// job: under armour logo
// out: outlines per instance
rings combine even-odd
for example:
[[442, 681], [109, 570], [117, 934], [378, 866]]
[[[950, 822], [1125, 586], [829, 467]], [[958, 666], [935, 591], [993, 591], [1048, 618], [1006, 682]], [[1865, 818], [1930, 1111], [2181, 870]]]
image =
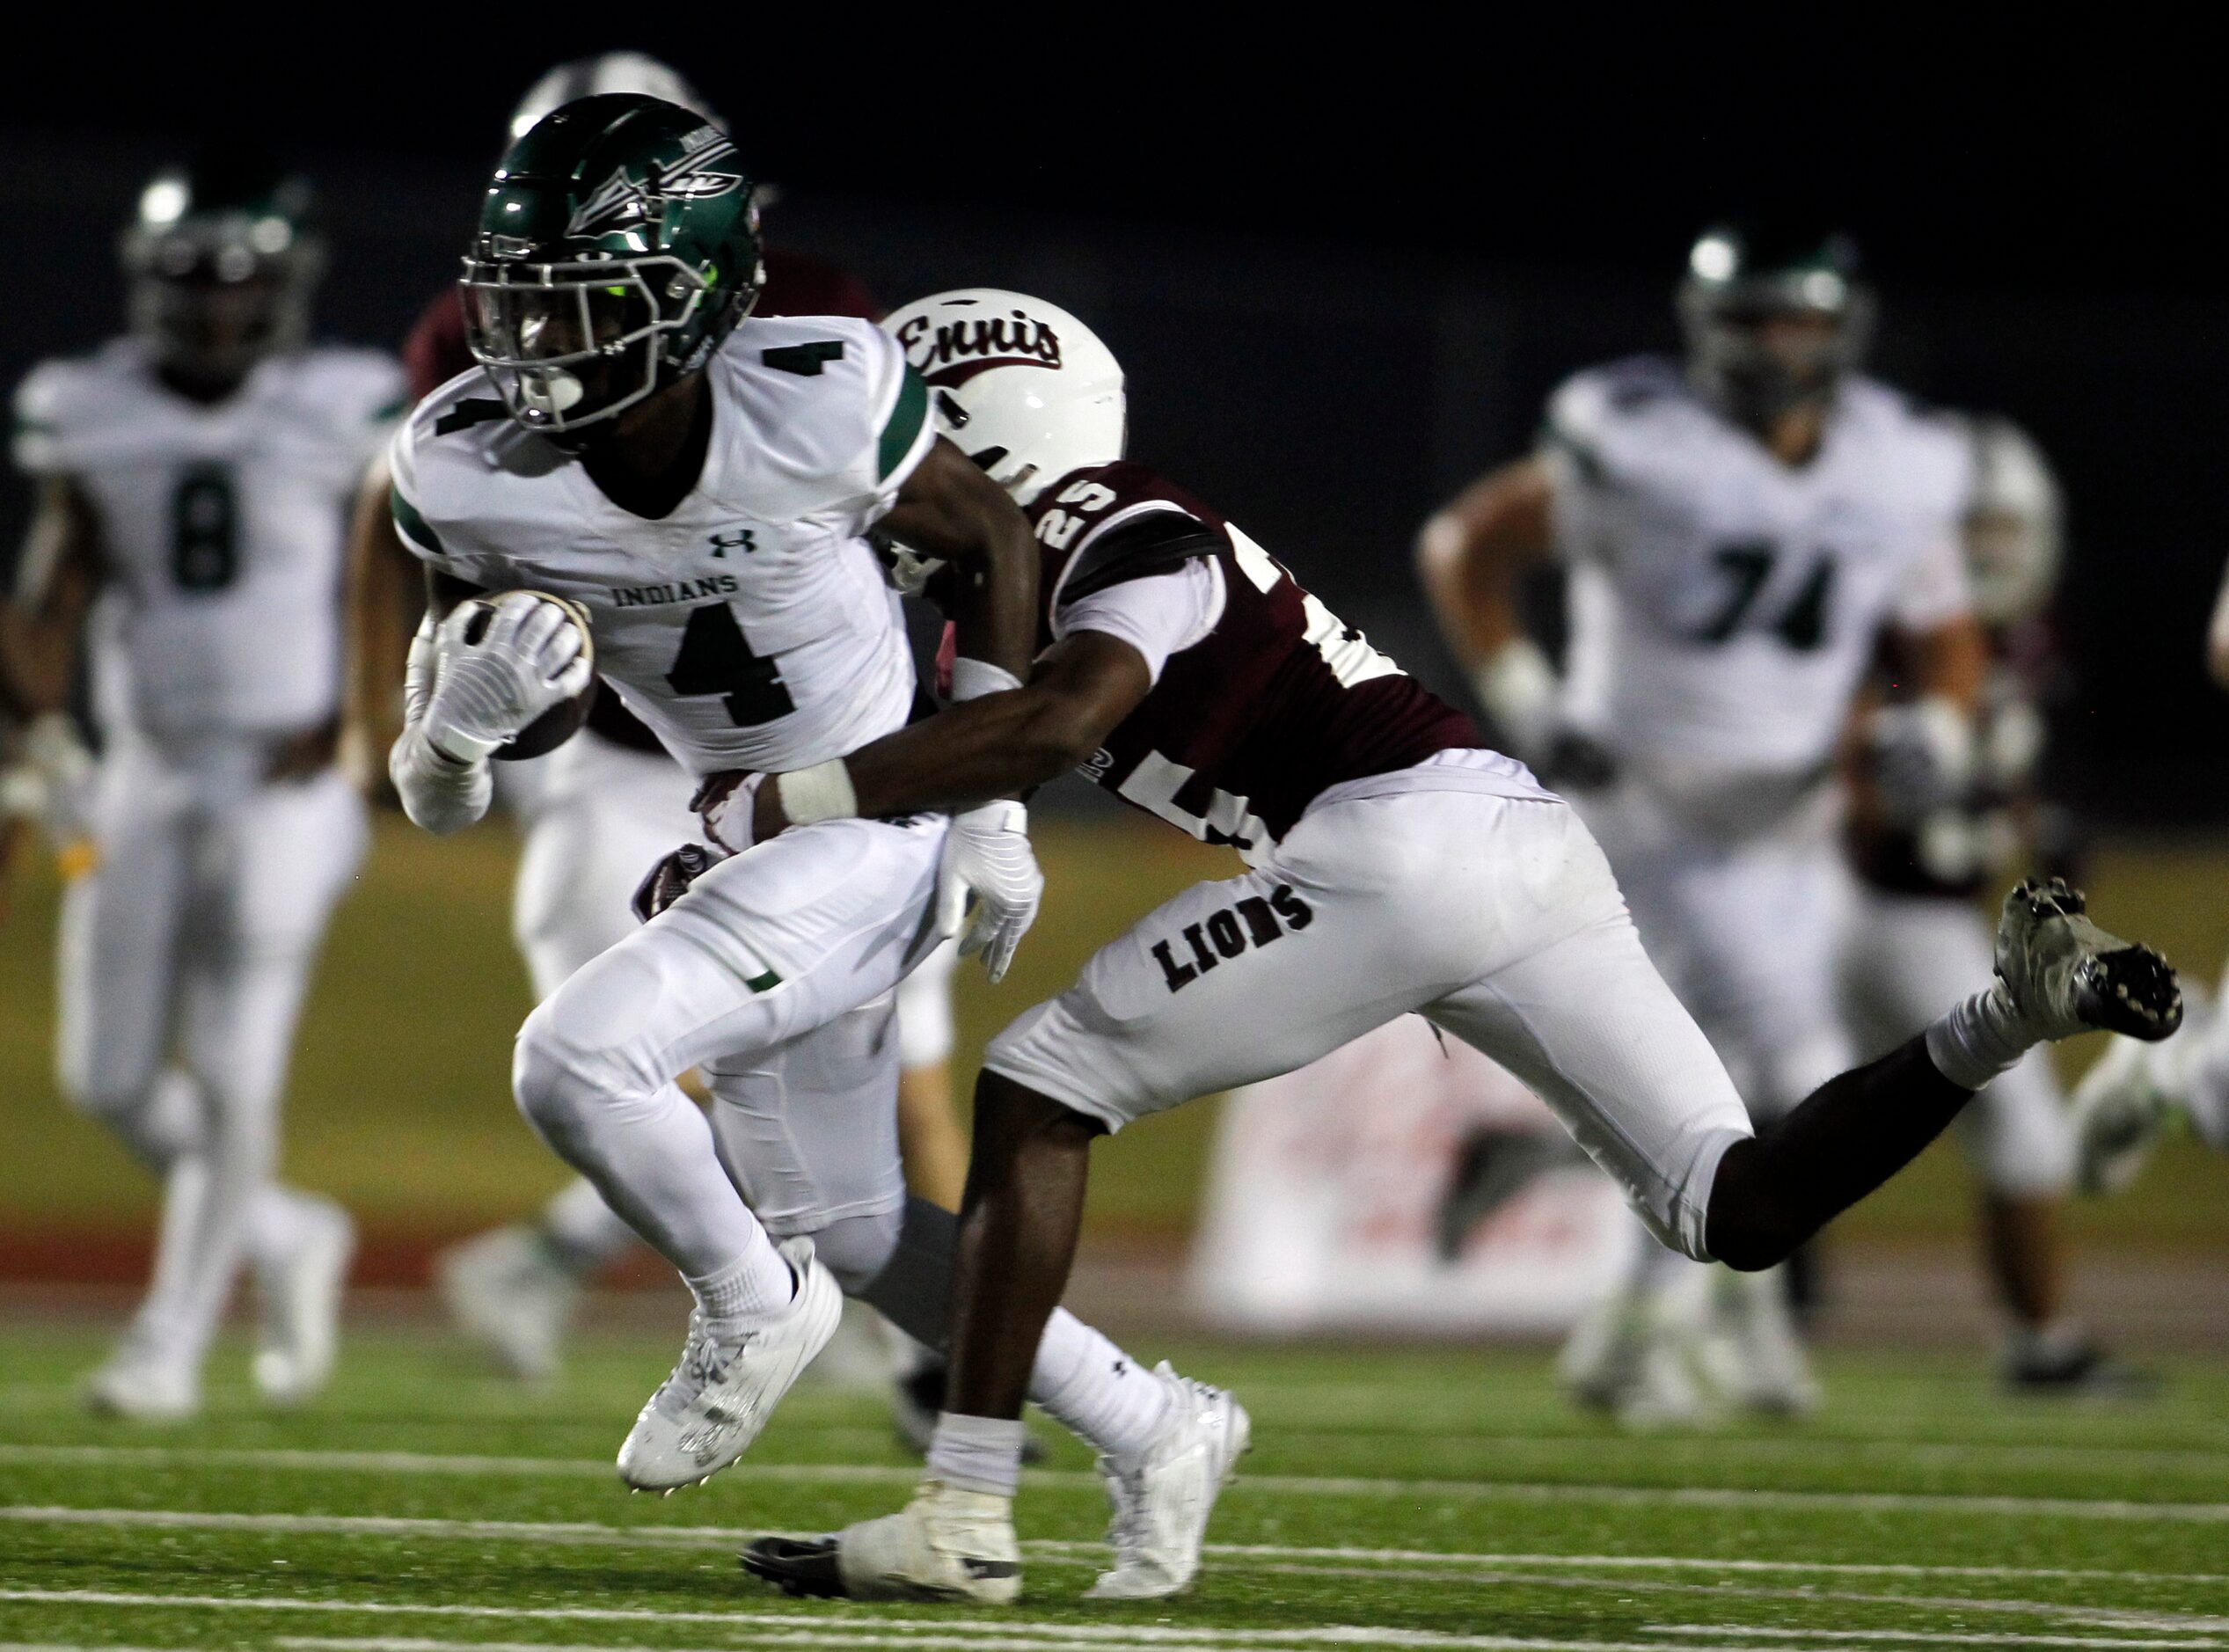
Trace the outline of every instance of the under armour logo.
[[756, 551], [755, 536], [753, 530], [745, 529], [733, 534], [713, 533], [708, 537], [713, 548], [713, 554], [716, 559], [724, 559], [729, 550], [739, 548], [747, 554]]

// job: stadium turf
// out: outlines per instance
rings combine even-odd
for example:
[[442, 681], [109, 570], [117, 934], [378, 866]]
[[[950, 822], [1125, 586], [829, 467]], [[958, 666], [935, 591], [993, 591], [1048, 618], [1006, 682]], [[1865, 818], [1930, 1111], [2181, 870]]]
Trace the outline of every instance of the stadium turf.
[[0, 1326], [0, 1644], [407, 1650], [450, 1647], [938, 1648], [1022, 1652], [1136, 1646], [1171, 1652], [1348, 1647], [1633, 1648], [1938, 1647], [2229, 1648], [2229, 1376], [2185, 1368], [2157, 1403], [2129, 1407], [1999, 1402], [1973, 1362], [1874, 1357], [1831, 1361], [1829, 1407], [1808, 1424], [1622, 1438], [1561, 1409], [1538, 1355], [1139, 1348], [1238, 1387], [1255, 1411], [1258, 1447], [1217, 1516], [1210, 1568], [1194, 1594], [1177, 1602], [1088, 1606], [1103, 1508], [1082, 1451], [1063, 1440], [1021, 1496], [1029, 1596], [1013, 1612], [787, 1602], [740, 1575], [733, 1554], [758, 1529], [813, 1530], [897, 1506], [912, 1481], [873, 1393], [800, 1389], [743, 1466], [668, 1501], [626, 1496], [610, 1470], [613, 1448], [671, 1350], [614, 1338], [584, 1347], [562, 1385], [531, 1394], [480, 1375], [453, 1343], [396, 1327], [355, 1338], [334, 1391], [295, 1416], [257, 1413], [228, 1350], [206, 1421], [173, 1429], [97, 1424], [76, 1408], [72, 1383], [101, 1349], [91, 1332]]

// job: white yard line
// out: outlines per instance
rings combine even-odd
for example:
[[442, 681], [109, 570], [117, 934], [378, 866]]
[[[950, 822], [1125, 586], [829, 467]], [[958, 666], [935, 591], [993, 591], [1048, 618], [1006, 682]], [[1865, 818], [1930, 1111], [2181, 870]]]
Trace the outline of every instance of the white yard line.
[[[266, 1531], [287, 1534], [358, 1535], [474, 1541], [507, 1540], [627, 1547], [733, 1547], [761, 1535], [803, 1535], [771, 1532], [767, 1527], [652, 1525], [619, 1526], [596, 1523], [91, 1508], [45, 1505], [0, 1505], [0, 1523], [190, 1530]], [[2229, 1584], [2229, 1574], [2130, 1572], [2123, 1569], [1834, 1562], [1698, 1556], [1579, 1554], [1211, 1543], [1203, 1551], [1218, 1559], [1473, 1568], [1555, 1568], [1999, 1580], [2102, 1582], [2126, 1583]], [[1023, 1548], [1038, 1560], [1079, 1565], [1102, 1565], [1107, 1552], [1104, 1544], [1032, 1539]]]
[[[980, 1648], [987, 1637], [1026, 1635], [1039, 1646], [1063, 1648], [1150, 1646], [1165, 1652], [1189, 1652], [1190, 1648], [1382, 1646], [1446, 1649], [1450, 1652], [1661, 1652], [1661, 1642], [1585, 1641], [1486, 1635], [1352, 1626], [1253, 1630], [1139, 1625], [1031, 1624], [1018, 1619], [844, 1617], [841, 1608], [814, 1614], [736, 1611], [665, 1611], [643, 1608], [532, 1607], [146, 1593], [101, 1590], [0, 1588], [0, 1602], [240, 1612], [346, 1613], [506, 1620], [713, 1624], [750, 1637], [749, 1645], [772, 1644], [774, 1633], [790, 1629], [817, 1638], [800, 1644], [860, 1644], [880, 1636], [892, 1645], [921, 1646], [921, 1636], [956, 1639]], [[410, 1649], [480, 1648], [486, 1642], [418, 1641], [406, 1643]], [[380, 1641], [320, 1642], [371, 1648]], [[592, 1652], [634, 1652], [633, 1648], [596, 1648]]]
[[[1250, 1474], [1237, 1481], [1239, 1493], [1365, 1499], [1611, 1502], [1699, 1507], [1851, 1509], [2183, 1524], [2229, 1524], [2229, 1502], [2145, 1502], [1993, 1495], [1801, 1490]], [[228, 1466], [331, 1472], [605, 1478], [614, 1472], [603, 1460], [393, 1452], [0, 1444], [0, 1462], [109, 1463], [157, 1466]], [[810, 1483], [913, 1485], [919, 1469], [894, 1466], [748, 1464], [734, 1471], [739, 1479]], [[1034, 1472], [1025, 1475], [1025, 1484], [1096, 1488], [1099, 1480], [1091, 1472]]]
[[1807, 1639], [1845, 1642], [1885, 1641], [1984, 1645], [2008, 1644], [2096, 1648], [2211, 1648], [2225, 1644], [2218, 1636], [2179, 1639], [2152, 1634], [2112, 1636], [2078, 1636], [2021, 1632], [1916, 1631], [1899, 1629], [1802, 1629], [1751, 1626], [1652, 1624], [1646, 1626], [1647, 1633], [1698, 1638], [1716, 1636], [1776, 1641]]

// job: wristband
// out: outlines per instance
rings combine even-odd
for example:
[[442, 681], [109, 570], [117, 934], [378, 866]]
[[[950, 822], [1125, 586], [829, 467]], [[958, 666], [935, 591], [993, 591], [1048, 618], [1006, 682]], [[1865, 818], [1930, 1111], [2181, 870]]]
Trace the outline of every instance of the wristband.
[[807, 825], [827, 820], [855, 817], [858, 813], [857, 795], [844, 758], [834, 758], [804, 769], [780, 773], [775, 777], [778, 795], [785, 815], [793, 825]]
[[1017, 690], [1022, 686], [1020, 680], [1004, 669], [990, 662], [960, 655], [954, 660], [952, 672], [952, 698], [954, 702], [962, 702], [996, 692]]

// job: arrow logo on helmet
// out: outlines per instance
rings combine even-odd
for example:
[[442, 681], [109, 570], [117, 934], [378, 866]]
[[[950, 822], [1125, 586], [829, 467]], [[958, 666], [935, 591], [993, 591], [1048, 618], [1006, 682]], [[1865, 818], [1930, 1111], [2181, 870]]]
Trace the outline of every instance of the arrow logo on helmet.
[[567, 223], [568, 236], [586, 235], [638, 222], [649, 216], [653, 208], [671, 201], [705, 200], [727, 194], [743, 186], [747, 180], [740, 172], [716, 170], [713, 164], [735, 156], [733, 143], [714, 128], [707, 127], [694, 134], [681, 156], [668, 163], [653, 163], [645, 177], [639, 181], [623, 169], [612, 174], [576, 207]]

